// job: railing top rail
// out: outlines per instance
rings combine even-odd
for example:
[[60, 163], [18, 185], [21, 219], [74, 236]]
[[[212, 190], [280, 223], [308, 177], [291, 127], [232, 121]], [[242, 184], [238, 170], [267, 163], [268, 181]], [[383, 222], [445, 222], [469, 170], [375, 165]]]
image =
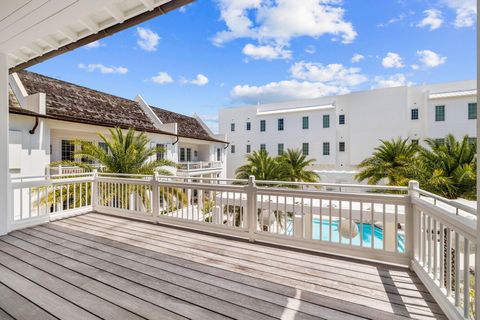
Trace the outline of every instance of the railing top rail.
[[397, 186], [375, 185], [348, 184], [330, 183], [325, 183], [317, 182], [319, 183], [296, 182], [281, 181], [261, 180], [255, 180], [256, 185], [267, 185], [265, 184], [274, 185], [280, 185], [302, 186], [325, 187], [332, 187], [347, 188], [370, 189], [384, 190], [401, 191], [408, 191], [408, 187], [402, 186]]
[[477, 215], [477, 209], [467, 205], [461, 203], [456, 200], [451, 200], [425, 190], [418, 188], [414, 188], [413, 190], [419, 193], [420, 197], [423, 196], [431, 198], [442, 203], [451, 207], [456, 210], [461, 210], [467, 213], [471, 214], [475, 216]]

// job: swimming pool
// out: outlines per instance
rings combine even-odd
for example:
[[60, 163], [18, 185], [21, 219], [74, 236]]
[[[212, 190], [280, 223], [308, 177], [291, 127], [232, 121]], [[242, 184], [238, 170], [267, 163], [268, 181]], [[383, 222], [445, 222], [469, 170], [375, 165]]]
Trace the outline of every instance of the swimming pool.
[[[330, 241], [330, 220], [313, 219], [312, 234], [313, 239], [318, 240], [320, 239], [320, 234], [323, 241]], [[372, 247], [372, 228], [371, 224], [363, 223], [363, 229], [362, 246], [370, 248]], [[374, 228], [374, 249], [383, 249], [383, 230], [375, 225]], [[339, 226], [339, 220], [332, 220], [331, 233], [331, 242], [338, 243], [340, 239]], [[398, 252], [404, 253], [405, 243], [404, 235], [398, 233]], [[361, 245], [361, 224], [357, 223], [359, 233], [356, 237], [352, 238], [352, 245], [359, 246]], [[343, 244], [350, 244], [350, 239], [342, 237], [341, 242]]]

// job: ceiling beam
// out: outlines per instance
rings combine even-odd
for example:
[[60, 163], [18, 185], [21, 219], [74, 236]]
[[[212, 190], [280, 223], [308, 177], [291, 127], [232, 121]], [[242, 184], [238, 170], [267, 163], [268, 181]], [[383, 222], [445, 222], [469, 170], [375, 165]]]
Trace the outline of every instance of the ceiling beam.
[[179, 8], [194, 1], [195, 0], [173, 0], [156, 7], [150, 11], [145, 12], [126, 20], [122, 23], [119, 23], [105, 29], [101, 30], [96, 33], [77, 40], [73, 40], [74, 34], [71, 30], [62, 29], [60, 32], [75, 42], [67, 44], [55, 50], [47, 52], [41, 56], [36, 57], [29, 60], [9, 69], [10, 74], [42, 62], [49, 59], [64, 53], [70, 51], [111, 35], [151, 19]]

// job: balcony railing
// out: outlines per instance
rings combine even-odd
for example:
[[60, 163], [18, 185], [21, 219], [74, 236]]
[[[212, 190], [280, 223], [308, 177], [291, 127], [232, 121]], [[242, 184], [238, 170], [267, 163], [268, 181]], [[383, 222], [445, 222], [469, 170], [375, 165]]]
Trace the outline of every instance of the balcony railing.
[[450, 319], [467, 319], [475, 317], [478, 281], [475, 268], [476, 252], [476, 210], [419, 189], [417, 182], [411, 182], [408, 187], [292, 183], [269, 181], [214, 179], [200, 178], [193, 183], [190, 178], [161, 176], [119, 175], [93, 172], [85, 174], [16, 180], [12, 181], [14, 209], [10, 218], [10, 230], [18, 229], [71, 215], [93, 211], [189, 228], [292, 247], [409, 266], [413, 269]]
[[221, 169], [222, 167], [222, 162], [220, 161], [207, 162], [201, 161], [196, 161], [194, 162], [180, 162], [178, 165], [178, 171], [187, 171], [185, 172], [194, 171], [208, 170], [215, 169]]

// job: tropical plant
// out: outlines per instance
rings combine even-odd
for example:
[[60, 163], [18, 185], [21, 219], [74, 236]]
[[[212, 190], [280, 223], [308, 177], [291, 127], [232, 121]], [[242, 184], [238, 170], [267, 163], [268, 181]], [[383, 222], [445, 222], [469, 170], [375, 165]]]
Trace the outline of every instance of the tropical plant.
[[259, 151], [255, 151], [251, 154], [247, 155], [246, 159], [247, 163], [236, 170], [236, 175], [237, 179], [247, 179], [251, 176], [254, 176], [256, 180], [283, 180], [281, 167], [276, 159], [270, 156], [267, 151], [263, 150]]
[[313, 159], [307, 159], [307, 155], [306, 157], [300, 149], [288, 149], [285, 153], [277, 158], [280, 168], [280, 175], [283, 179], [282, 180], [297, 182], [317, 182], [319, 179], [318, 175], [314, 172], [307, 169], [317, 160]]
[[468, 136], [463, 137], [461, 140], [457, 140], [454, 136], [450, 134], [440, 141], [433, 139], [425, 139], [427, 147], [420, 147], [419, 151], [417, 164], [409, 175], [420, 182], [422, 188], [429, 191], [451, 199], [461, 197], [472, 199], [476, 199], [476, 168], [477, 164], [476, 153], [476, 144], [469, 141]]
[[381, 140], [381, 145], [375, 148], [372, 156], [362, 161], [357, 167], [361, 170], [355, 177], [359, 182], [366, 180], [370, 184], [376, 184], [382, 180], [386, 180], [388, 185], [396, 186], [397, 185], [407, 185], [409, 180], [408, 176], [415, 162], [415, 158], [418, 150], [418, 144], [409, 142], [408, 139], [396, 138], [398, 139], [385, 140]]

